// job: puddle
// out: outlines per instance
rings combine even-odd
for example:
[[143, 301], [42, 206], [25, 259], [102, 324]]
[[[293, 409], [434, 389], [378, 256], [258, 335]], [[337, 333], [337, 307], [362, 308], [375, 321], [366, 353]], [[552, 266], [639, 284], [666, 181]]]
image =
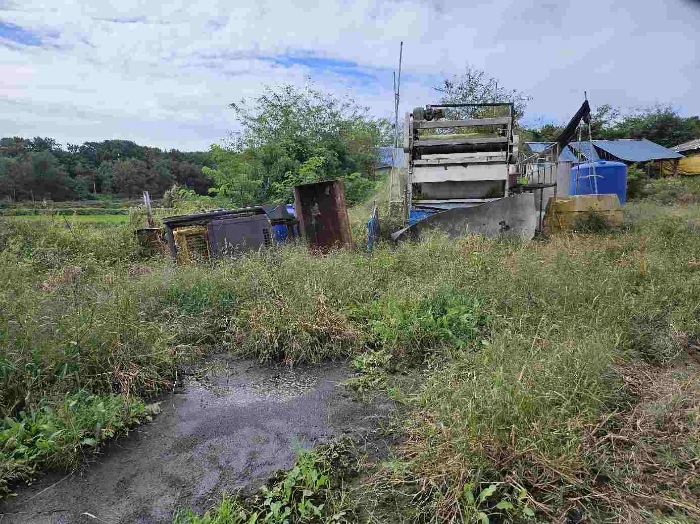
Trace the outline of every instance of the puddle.
[[[0, 513], [5, 513], [3, 524], [24, 522], [45, 523], [103, 522], [108, 524], [135, 523], [147, 524], [169, 522], [177, 508], [190, 506], [201, 511], [213, 505], [223, 488], [230, 493], [237, 489], [254, 490], [277, 469], [291, 467], [298, 447], [311, 447], [334, 435], [350, 432], [356, 434], [372, 428], [394, 408], [390, 402], [368, 404], [355, 402], [339, 384], [351, 376], [348, 364], [340, 363], [294, 369], [265, 367], [248, 360], [234, 360], [221, 357], [196, 375], [185, 379], [182, 388], [162, 401], [163, 412], [152, 423], [139, 428], [128, 437], [115, 442], [89, 466], [52, 487], [65, 474], [50, 474], [28, 488], [20, 489], [17, 499], [0, 506]], [[96, 520], [83, 514], [95, 515]]]

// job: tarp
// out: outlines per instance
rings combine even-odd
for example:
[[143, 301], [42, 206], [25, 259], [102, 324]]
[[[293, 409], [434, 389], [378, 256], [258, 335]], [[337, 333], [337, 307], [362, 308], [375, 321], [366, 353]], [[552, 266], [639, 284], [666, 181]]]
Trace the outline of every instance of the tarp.
[[[700, 154], [692, 156], [688, 156], [680, 160], [678, 166], [678, 175], [693, 176], [700, 175]], [[674, 161], [663, 161], [663, 176], [670, 176], [674, 175]]]
[[683, 155], [662, 146], [646, 139], [623, 139], [619, 140], [594, 140], [593, 142], [596, 148], [604, 151], [617, 158], [627, 162], [645, 162], [655, 160], [659, 160], [682, 159]]

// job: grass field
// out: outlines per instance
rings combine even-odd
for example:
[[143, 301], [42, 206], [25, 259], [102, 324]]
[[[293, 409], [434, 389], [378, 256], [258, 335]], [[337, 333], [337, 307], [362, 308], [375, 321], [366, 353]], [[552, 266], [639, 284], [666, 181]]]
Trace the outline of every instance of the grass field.
[[[254, 514], [266, 522], [485, 522], [692, 522], [700, 520], [700, 483], [695, 469], [700, 462], [700, 356], [700, 210], [696, 204], [668, 205], [644, 201], [627, 205], [624, 229], [593, 234], [565, 234], [527, 244], [468, 236], [454, 242], [437, 234], [416, 244], [381, 245], [371, 255], [362, 251], [362, 218], [354, 225], [359, 249], [317, 257], [298, 245], [207, 265], [173, 268], [166, 259], [139, 260], [131, 227], [117, 224], [99, 228], [77, 221], [68, 229], [62, 220], [16, 218], [0, 229], [0, 418], [0, 493], [44, 467], [75, 465], [83, 454], [155, 413], [146, 400], [170, 384], [178, 365], [199, 361], [213, 348], [290, 365], [352, 356], [358, 373], [349, 386], [365, 395], [384, 390], [402, 406], [388, 430], [398, 442], [387, 461], [365, 464], [353, 479], [325, 451], [306, 456], [260, 500], [227, 499], [206, 518], [183, 512], [177, 522], [251, 522]], [[420, 378], [408, 388], [405, 374]]]
[[0, 217], [0, 220], [20, 220], [39, 221], [43, 222], [49, 220], [57, 224], [66, 224], [67, 221], [69, 224], [80, 223], [96, 225], [107, 224], [128, 224], [130, 219], [128, 214], [122, 215], [81, 215], [59, 216], [47, 217], [39, 215], [29, 215], [10, 217]]

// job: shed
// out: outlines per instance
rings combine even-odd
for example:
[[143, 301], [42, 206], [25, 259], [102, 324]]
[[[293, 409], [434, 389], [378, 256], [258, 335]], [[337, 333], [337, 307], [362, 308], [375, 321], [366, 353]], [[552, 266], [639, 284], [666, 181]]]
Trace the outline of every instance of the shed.
[[622, 162], [628, 165], [639, 164], [645, 166], [648, 174], [653, 170], [659, 173], [676, 174], [679, 161], [684, 157], [677, 152], [646, 139], [620, 139], [618, 140], [592, 140], [594, 151], [591, 151], [590, 142], [573, 142], [569, 145], [575, 150], [578, 150], [588, 157], [589, 161], [594, 154], [596, 158], [591, 160], [606, 160]]
[[275, 228], [285, 227], [286, 238], [293, 237], [297, 220], [288, 214], [285, 206], [268, 206], [267, 209], [262, 207], [254, 207], [232, 210], [223, 209], [194, 214], [169, 217], [163, 219], [166, 236], [172, 258], [181, 263], [189, 263], [193, 260], [201, 259], [205, 260], [234, 254], [243, 251], [254, 250], [272, 245], [273, 239], [271, 232], [275, 232]]
[[678, 169], [678, 173], [682, 175], [700, 175], [700, 138], [678, 145], [671, 148], [675, 152], [683, 154], [684, 158], [679, 161]]

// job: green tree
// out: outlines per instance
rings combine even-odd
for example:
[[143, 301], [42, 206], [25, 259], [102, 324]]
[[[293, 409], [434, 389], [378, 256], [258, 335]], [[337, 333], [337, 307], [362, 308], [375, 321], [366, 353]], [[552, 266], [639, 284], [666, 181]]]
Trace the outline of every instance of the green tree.
[[97, 188], [100, 193], [111, 193], [113, 190], [113, 162], [110, 161], [102, 162], [96, 172], [96, 184]]
[[245, 173], [245, 179], [258, 182], [255, 200], [259, 202], [272, 201], [289, 201], [291, 197], [290, 187], [298, 180], [308, 181], [349, 176], [355, 172], [372, 179], [378, 158], [378, 145], [391, 144], [392, 132], [388, 121], [371, 117], [368, 108], [358, 104], [351, 98], [338, 98], [309, 86], [302, 88], [286, 85], [278, 88], [268, 88], [257, 98], [231, 104], [241, 125], [241, 130], [232, 137], [231, 150], [242, 155], [238, 160], [246, 166], [236, 168], [237, 176]]
[[685, 117], [680, 116], [676, 110], [670, 106], [657, 105], [652, 107], [635, 111], [622, 117], [614, 126], [614, 138], [645, 138], [664, 146], [671, 147], [700, 137], [700, 120], [699, 116]]
[[173, 178], [170, 169], [170, 162], [165, 158], [157, 158], [150, 169], [149, 178], [149, 183], [147, 189], [155, 194], [160, 195], [173, 185]]
[[[467, 64], [464, 73], [443, 80], [443, 84], [433, 87], [441, 96], [440, 103], [462, 103], [473, 104], [503, 102], [513, 102], [516, 120], [520, 119], [524, 114], [527, 104], [532, 98], [517, 90], [505, 88], [496, 78], [490, 76], [484, 71]], [[478, 111], [472, 108], [453, 110], [455, 117], [463, 118], [487, 116], [496, 111], [490, 109]]]
[[217, 167], [213, 169], [206, 166], [201, 167], [203, 174], [213, 180], [215, 187], [210, 189], [211, 193], [219, 194], [231, 199], [237, 206], [249, 206], [257, 201], [257, 191], [260, 181], [254, 174], [250, 164], [243, 159], [243, 154], [215, 145], [211, 146], [210, 154]]
[[149, 170], [147, 165], [144, 161], [138, 160], [123, 160], [114, 162], [113, 167], [113, 186], [116, 192], [126, 198], [131, 198], [140, 196], [148, 187]]
[[43, 150], [39, 152], [33, 153], [26, 155], [30, 158], [32, 169], [32, 181], [29, 185], [31, 191], [34, 198], [47, 198], [59, 200], [69, 199], [74, 195], [68, 178], [66, 173], [63, 169], [58, 160], [49, 150]]

